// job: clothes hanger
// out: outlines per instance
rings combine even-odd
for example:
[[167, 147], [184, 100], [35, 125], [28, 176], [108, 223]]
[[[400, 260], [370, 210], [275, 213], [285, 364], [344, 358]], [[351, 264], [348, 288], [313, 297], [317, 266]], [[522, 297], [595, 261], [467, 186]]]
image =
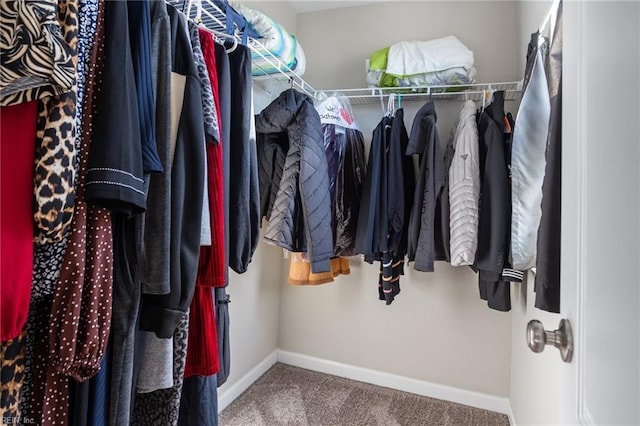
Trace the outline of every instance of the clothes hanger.
[[395, 100], [396, 94], [394, 93], [390, 93], [389, 95], [387, 107], [387, 116], [392, 117], [395, 115], [395, 105], [396, 107]]
[[230, 53], [237, 49], [238, 43], [238, 39], [235, 34], [229, 34], [211, 29], [207, 28], [203, 23], [202, 16], [202, 4], [201, 0], [189, 0], [187, 7], [187, 11], [186, 15], [189, 16], [192, 4], [196, 6], [196, 16], [193, 21], [200, 27], [218, 37], [219, 39], [222, 38], [233, 39], [233, 45], [225, 50]]

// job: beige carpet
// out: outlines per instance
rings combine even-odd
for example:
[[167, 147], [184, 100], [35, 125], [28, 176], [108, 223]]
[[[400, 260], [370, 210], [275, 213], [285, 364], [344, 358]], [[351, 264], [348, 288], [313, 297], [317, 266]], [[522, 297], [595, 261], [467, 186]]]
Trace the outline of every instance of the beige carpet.
[[319, 426], [332, 425], [382, 425], [386, 426], [401, 425], [471, 425], [485, 426], [510, 425], [506, 415], [372, 385], [277, 363], [220, 414], [219, 421], [220, 426], [273, 425], [315, 425]]

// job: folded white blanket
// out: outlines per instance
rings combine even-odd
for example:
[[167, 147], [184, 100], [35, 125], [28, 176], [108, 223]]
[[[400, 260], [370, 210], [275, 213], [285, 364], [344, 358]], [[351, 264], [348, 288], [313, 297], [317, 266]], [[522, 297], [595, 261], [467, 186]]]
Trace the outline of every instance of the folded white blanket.
[[390, 46], [387, 65], [386, 73], [395, 76], [406, 76], [437, 72], [455, 68], [463, 68], [470, 71], [474, 64], [473, 52], [469, 49], [454, 36], [447, 36], [442, 38], [428, 41], [401, 41]]
[[[393, 87], [428, 86], [455, 85], [461, 85], [473, 83], [475, 78], [476, 72], [474, 66], [469, 69], [458, 67], [441, 71], [418, 74], [402, 77], [394, 77], [393, 83]], [[380, 87], [382, 77], [385, 71], [379, 70], [368, 70], [366, 78], [367, 82], [370, 87]]]

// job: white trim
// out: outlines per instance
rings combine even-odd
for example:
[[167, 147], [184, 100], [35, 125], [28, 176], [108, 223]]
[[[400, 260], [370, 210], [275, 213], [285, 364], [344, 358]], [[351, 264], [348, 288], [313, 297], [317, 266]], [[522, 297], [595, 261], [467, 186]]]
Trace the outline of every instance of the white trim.
[[483, 393], [465, 390], [453, 387], [415, 379], [407, 377], [327, 360], [289, 351], [277, 350], [277, 357], [278, 362], [320, 372], [363, 382], [429, 397], [462, 404], [474, 407], [509, 415], [511, 420], [512, 415], [508, 398], [491, 395]]
[[508, 413], [507, 413], [509, 420], [510, 426], [517, 426], [517, 425], [510, 401], [507, 402], [508, 406]]
[[274, 350], [263, 360], [253, 368], [240, 379], [227, 388], [221, 389], [218, 395], [218, 414], [237, 398], [274, 365], [278, 360], [278, 350]]

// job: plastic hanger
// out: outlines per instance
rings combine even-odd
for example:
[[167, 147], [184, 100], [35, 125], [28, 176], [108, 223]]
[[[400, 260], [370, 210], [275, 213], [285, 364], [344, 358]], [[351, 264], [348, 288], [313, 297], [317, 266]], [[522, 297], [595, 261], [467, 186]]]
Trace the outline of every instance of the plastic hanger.
[[225, 50], [230, 53], [237, 49], [238, 43], [238, 39], [235, 34], [229, 34], [210, 29], [203, 25], [202, 16], [202, 4], [201, 0], [189, 0], [187, 7], [186, 15], [189, 16], [192, 5], [196, 7], [196, 17], [194, 18], [194, 22], [207, 31], [211, 33], [219, 38], [225, 38], [233, 40], [233, 45]]
[[189, 0], [189, 1], [186, 7], [186, 12], [185, 14], [187, 17], [190, 16], [191, 7], [195, 5], [196, 9], [196, 17], [194, 18], [194, 22], [198, 24], [202, 24], [202, 5], [201, 0]]
[[395, 102], [396, 94], [394, 93], [389, 94], [389, 95], [387, 107], [387, 115], [392, 118], [395, 114], [395, 108], [396, 104]]

